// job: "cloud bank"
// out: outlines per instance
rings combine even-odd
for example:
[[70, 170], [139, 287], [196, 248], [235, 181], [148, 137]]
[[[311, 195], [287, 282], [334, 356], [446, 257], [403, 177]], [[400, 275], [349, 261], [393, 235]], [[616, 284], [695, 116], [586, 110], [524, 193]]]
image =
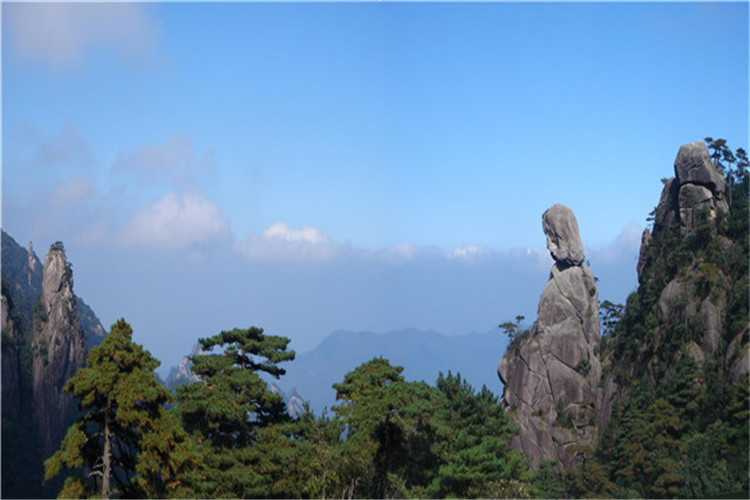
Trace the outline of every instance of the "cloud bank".
[[330, 235], [317, 228], [306, 225], [301, 229], [294, 229], [284, 222], [277, 222], [266, 228], [262, 234], [250, 234], [245, 239], [234, 242], [234, 251], [249, 262], [320, 263], [329, 262], [337, 260], [351, 262], [387, 264], [397, 266], [420, 262], [448, 262], [458, 264], [480, 264], [485, 261], [509, 259], [525, 263], [526, 267], [537, 269], [549, 269], [552, 261], [547, 252], [535, 249], [516, 249], [505, 251], [500, 251], [472, 244], [463, 245], [445, 251], [437, 246], [420, 246], [409, 243], [398, 243], [386, 248], [372, 250], [353, 246], [348, 243], [336, 243]]

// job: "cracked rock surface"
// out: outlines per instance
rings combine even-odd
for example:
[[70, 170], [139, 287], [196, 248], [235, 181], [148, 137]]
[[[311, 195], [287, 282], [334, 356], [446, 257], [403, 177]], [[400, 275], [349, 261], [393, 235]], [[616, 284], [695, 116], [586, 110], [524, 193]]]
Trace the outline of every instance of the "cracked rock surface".
[[584, 257], [576, 219], [572, 211], [563, 205], [556, 204], [543, 215], [543, 228], [547, 237], [547, 245], [555, 261], [548, 281], [539, 300], [537, 320], [529, 333], [518, 337], [512, 342], [498, 367], [498, 374], [505, 386], [503, 400], [509, 414], [519, 428], [519, 435], [514, 439], [512, 446], [525, 452], [536, 469], [543, 460], [555, 460], [561, 469], [576, 465], [571, 446], [595, 446], [598, 435], [597, 423], [601, 402], [601, 390], [598, 386], [601, 375], [601, 366], [598, 354], [600, 338], [597, 289], [591, 270], [582, 264]]

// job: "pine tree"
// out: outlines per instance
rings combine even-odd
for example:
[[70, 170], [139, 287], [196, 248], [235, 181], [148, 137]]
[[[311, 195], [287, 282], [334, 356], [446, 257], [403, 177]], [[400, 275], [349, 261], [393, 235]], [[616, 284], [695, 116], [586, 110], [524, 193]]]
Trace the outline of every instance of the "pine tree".
[[67, 478], [60, 493], [60, 497], [80, 497], [97, 496], [108, 498], [113, 495], [129, 496], [167, 496], [174, 493], [179, 495], [180, 482], [175, 477], [188, 466], [190, 461], [185, 444], [185, 435], [177, 419], [164, 408], [170, 401], [170, 392], [156, 381], [153, 372], [160, 364], [141, 346], [132, 341], [132, 328], [122, 318], [112, 326], [110, 333], [101, 344], [90, 351], [86, 365], [65, 385], [64, 390], [78, 398], [81, 416], [77, 422], [69, 428], [60, 448], [45, 464], [45, 479], [49, 480], [65, 469], [73, 469], [73, 473]]
[[[197, 444], [196, 448], [197, 458], [201, 465], [199, 469], [182, 478], [191, 484], [199, 497], [265, 497], [269, 495], [269, 476], [264, 473], [261, 462], [263, 458], [256, 447], [261, 437], [261, 430], [270, 425], [288, 422], [289, 418], [281, 396], [270, 391], [267, 384], [260, 376], [261, 372], [278, 378], [286, 372], [277, 364], [294, 359], [295, 351], [286, 351], [290, 339], [265, 334], [261, 328], [252, 327], [248, 329], [233, 329], [199, 341], [205, 354], [191, 356], [192, 371], [199, 378], [198, 382], [178, 387], [178, 404], [176, 408], [185, 428]], [[219, 354], [209, 354], [214, 348], [218, 348]]]
[[378, 357], [364, 363], [346, 375], [342, 382], [333, 385], [340, 403], [332, 409], [347, 427], [346, 439], [341, 445], [341, 476], [345, 486], [345, 496], [351, 497], [355, 495], [375, 498], [424, 496], [423, 491], [429, 483], [437, 465], [437, 460], [430, 448], [434, 434], [433, 426], [436, 412], [441, 403], [440, 393], [423, 382], [406, 382], [401, 374], [404, 368], [392, 366], [386, 359]]
[[437, 429], [434, 448], [440, 459], [439, 470], [429, 489], [430, 495], [434, 497], [456, 496], [461, 497], [528, 497], [532, 492], [528, 485], [532, 477], [527, 460], [520, 451], [510, 450], [510, 442], [517, 430], [500, 404], [497, 397], [484, 386], [478, 393], [458, 374], [454, 376], [449, 372], [446, 377], [441, 373], [437, 381], [437, 387], [447, 402], [437, 412]]

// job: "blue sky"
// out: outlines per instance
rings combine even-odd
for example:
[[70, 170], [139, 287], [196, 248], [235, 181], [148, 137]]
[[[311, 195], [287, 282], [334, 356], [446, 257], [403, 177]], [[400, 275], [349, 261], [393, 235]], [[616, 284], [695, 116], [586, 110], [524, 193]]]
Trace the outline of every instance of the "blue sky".
[[273, 4], [257, 3], [2, 4], [2, 226], [22, 244], [33, 239], [40, 254], [55, 240], [64, 240], [76, 274], [76, 289], [108, 325], [123, 315], [135, 325], [136, 338], [170, 366], [199, 338], [233, 326], [258, 325], [292, 338], [295, 348], [306, 351], [335, 328], [386, 331], [410, 326], [453, 333], [487, 330], [520, 312], [532, 318], [550, 266], [540, 222], [542, 212], [557, 201], [574, 209], [594, 273], [600, 277], [600, 297], [621, 300], [635, 287], [635, 261], [641, 232], [680, 145], [709, 135], [726, 138], [732, 147], [748, 147], [748, 8], [746, 3], [455, 3]]

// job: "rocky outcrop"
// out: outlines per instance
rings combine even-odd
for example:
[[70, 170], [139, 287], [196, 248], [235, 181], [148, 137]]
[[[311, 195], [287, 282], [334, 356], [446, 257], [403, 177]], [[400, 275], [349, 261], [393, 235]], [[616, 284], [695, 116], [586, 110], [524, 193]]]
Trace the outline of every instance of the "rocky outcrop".
[[41, 265], [36, 255], [33, 250], [33, 244], [30, 240], [28, 248], [27, 268], [28, 266], [27, 275], [27, 283], [29, 287], [33, 287], [35, 282], [34, 277], [39, 275], [41, 271]]
[[[681, 145], [674, 163], [675, 176], [666, 180], [658, 204], [653, 213], [653, 232], [663, 232], [678, 220], [683, 236], [697, 229], [704, 223], [715, 236], [718, 230], [716, 223], [719, 216], [728, 214], [729, 210], [725, 195], [725, 183], [723, 177], [713, 163], [703, 141]], [[656, 256], [650, 255], [648, 245], [653, 235], [649, 229], [644, 229], [637, 269], [639, 279], [641, 283], [643, 271]]]
[[678, 214], [683, 234], [694, 230], [707, 218], [709, 223], [715, 221], [719, 213], [728, 213], [728, 205], [725, 199], [725, 183], [723, 177], [713, 163], [703, 141], [683, 145], [680, 149], [674, 164], [675, 176], [679, 189], [677, 200]]
[[703, 141], [696, 141], [696, 142], [685, 144], [680, 147], [679, 151], [674, 163], [674, 167], [676, 178], [680, 180], [680, 185], [690, 184], [704, 186], [717, 196], [718, 199], [723, 200], [725, 189], [725, 183], [723, 177], [714, 164]]
[[174, 391], [178, 386], [182, 385], [191, 384], [200, 380], [198, 376], [191, 371], [192, 363], [189, 357], [201, 354], [207, 354], [207, 352], [202, 350], [200, 344], [195, 344], [192, 348], [190, 354], [181, 360], [178, 366], [171, 368], [166, 380], [165, 385], [169, 388]]
[[303, 398], [299, 390], [294, 386], [288, 393], [284, 392], [276, 382], [271, 381], [267, 382], [269, 390], [273, 393], [281, 396], [288, 414], [293, 417], [301, 415], [306, 412], [305, 405], [306, 402]]
[[[717, 236], [721, 217], [729, 214], [724, 178], [712, 161], [704, 142], [698, 141], [681, 146], [674, 163], [674, 177], [667, 180], [654, 213], [653, 235], [647, 228], [643, 234], [638, 265], [638, 277], [641, 284], [646, 278], [643, 271], [665, 259], [664, 255], [655, 255], [650, 244], [653, 236], [665, 233], [673, 225], [679, 223], [680, 232], [683, 237], [697, 231], [707, 231], [716, 242], [722, 252], [732, 252], [733, 243], [723, 236]], [[657, 318], [662, 326], [675, 321], [688, 321], [692, 318], [700, 322], [702, 329], [702, 339], [695, 345], [700, 347], [702, 354], [698, 356], [693, 345], [689, 350], [693, 358], [700, 361], [711, 358], [719, 347], [728, 292], [728, 278], [715, 266], [695, 261], [689, 267], [669, 281], [661, 291], [657, 305]]]
[[32, 380], [34, 411], [45, 453], [48, 457], [55, 450], [66, 429], [68, 416], [73, 407], [73, 398], [62, 390], [65, 384], [84, 363], [85, 351], [85, 335], [80, 325], [75, 297], [73, 293], [73, 282], [72, 267], [67, 261], [62, 244], [57, 243], [51, 247], [45, 258], [41, 293], [35, 314], [32, 335]]
[[601, 367], [598, 355], [600, 339], [598, 294], [594, 278], [589, 268], [583, 265], [584, 256], [576, 219], [572, 211], [567, 207], [556, 204], [543, 214], [543, 228], [547, 238], [547, 245], [555, 261], [548, 281], [539, 300], [537, 321], [529, 332], [515, 338], [498, 366], [498, 374], [505, 386], [502, 400], [512, 418], [519, 427], [519, 433], [511, 445], [527, 454], [535, 468], [544, 460], [555, 460], [562, 469], [575, 465], [575, 457], [571, 447], [577, 445], [594, 447], [598, 432], [597, 421], [601, 400], [601, 390], [598, 386], [601, 375]]
[[729, 378], [732, 383], [748, 383], [748, 373], [750, 370], [750, 358], [749, 354], [750, 340], [750, 326], [748, 326], [733, 339], [728, 346], [725, 358], [725, 371], [729, 374]]

